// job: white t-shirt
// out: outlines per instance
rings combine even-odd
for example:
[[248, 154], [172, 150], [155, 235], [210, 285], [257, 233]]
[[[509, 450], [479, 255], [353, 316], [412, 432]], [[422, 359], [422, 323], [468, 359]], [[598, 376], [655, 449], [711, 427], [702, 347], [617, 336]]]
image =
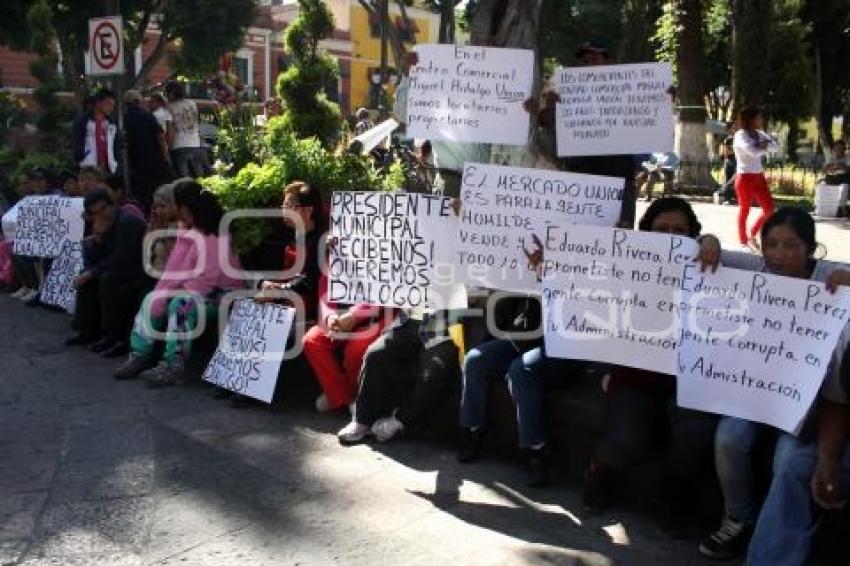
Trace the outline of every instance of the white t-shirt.
[[200, 147], [199, 116], [196, 104], [190, 100], [179, 100], [170, 103], [169, 109], [173, 119], [174, 133], [174, 140], [172, 145], [172, 149], [188, 148], [195, 148]]
[[165, 108], [159, 107], [152, 113], [164, 133], [167, 132], [167, 126], [168, 122], [172, 122], [173, 120], [172, 114]]
[[[736, 172], [740, 174], [754, 174], [763, 173], [764, 170], [762, 162], [763, 156], [770, 151], [776, 151], [779, 149], [775, 141], [763, 131], [757, 129], [758, 142], [746, 130], [739, 130], [734, 134], [733, 141], [733, 149], [736, 157], [737, 167]], [[758, 144], [765, 141], [769, 142], [768, 147], [765, 149], [758, 148]]]

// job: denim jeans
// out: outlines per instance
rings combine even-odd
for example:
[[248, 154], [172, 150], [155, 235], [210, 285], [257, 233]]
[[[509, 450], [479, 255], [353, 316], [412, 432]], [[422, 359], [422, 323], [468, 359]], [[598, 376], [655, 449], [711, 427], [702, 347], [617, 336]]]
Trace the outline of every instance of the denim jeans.
[[568, 379], [584, 368], [587, 362], [549, 358], [540, 346], [522, 354], [510, 340], [492, 340], [470, 351], [465, 358], [463, 372], [463, 391], [461, 403], [461, 426], [468, 428], [484, 426], [486, 419], [487, 395], [491, 380], [496, 376], [508, 379], [509, 389], [516, 406], [520, 445], [524, 448], [536, 447], [545, 443], [545, 387], [548, 383]]
[[718, 477], [723, 492], [726, 514], [738, 521], [753, 522], [756, 518], [756, 504], [753, 491], [753, 472], [752, 449], [765, 427], [758, 423], [732, 417], [724, 417], [719, 422], [715, 437], [715, 458]]
[[[805, 442], [787, 434], [781, 436], [777, 443], [774, 461], [774, 475], [769, 492], [755, 527], [755, 531], [750, 543], [747, 561], [747, 566], [799, 566], [805, 564], [818, 523], [818, 508], [811, 497], [810, 483], [817, 460], [817, 445], [813, 442]], [[850, 443], [845, 447], [842, 463], [842, 487], [846, 495], [850, 484]]]

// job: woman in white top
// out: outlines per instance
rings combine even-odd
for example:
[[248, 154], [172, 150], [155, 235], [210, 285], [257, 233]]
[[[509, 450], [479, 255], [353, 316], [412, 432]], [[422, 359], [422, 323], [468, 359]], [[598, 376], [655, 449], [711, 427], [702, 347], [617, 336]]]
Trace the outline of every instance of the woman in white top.
[[[764, 114], [758, 107], [745, 107], [739, 115], [739, 128], [733, 139], [733, 148], [737, 163], [735, 188], [739, 204], [738, 226], [740, 243], [754, 249], [758, 248], [756, 237], [765, 221], [773, 212], [775, 207], [765, 178], [762, 159], [768, 151], [778, 149], [775, 141], [762, 130], [764, 126]], [[760, 207], [763, 213], [747, 233], [747, 219], [754, 200]]]

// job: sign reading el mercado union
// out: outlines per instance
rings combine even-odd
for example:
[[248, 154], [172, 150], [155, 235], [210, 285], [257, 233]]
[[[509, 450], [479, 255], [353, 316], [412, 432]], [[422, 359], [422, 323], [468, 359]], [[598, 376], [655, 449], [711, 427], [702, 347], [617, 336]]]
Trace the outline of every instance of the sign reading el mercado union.
[[450, 141], [524, 145], [528, 138], [529, 115], [523, 108], [523, 102], [531, 96], [534, 68], [534, 53], [529, 50], [447, 45], [421, 45], [416, 47], [418, 63], [410, 69], [410, 88], [408, 93], [406, 121], [409, 135], [415, 138]]
[[111, 17], [93, 18], [89, 20], [89, 44], [88, 44], [90, 64], [89, 75], [96, 76], [124, 74], [124, 61], [122, 32], [123, 26], [121, 16], [109, 16]]

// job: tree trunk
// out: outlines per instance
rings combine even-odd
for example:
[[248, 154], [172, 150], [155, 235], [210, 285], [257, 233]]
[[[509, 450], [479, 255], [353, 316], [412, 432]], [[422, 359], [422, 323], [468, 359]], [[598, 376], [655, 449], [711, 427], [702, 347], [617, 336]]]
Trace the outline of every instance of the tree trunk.
[[733, 49], [732, 88], [736, 111], [744, 106], [764, 104], [768, 90], [769, 68], [769, 39], [773, 0], [733, 0]]
[[[479, 0], [471, 24], [471, 45], [526, 49], [535, 51], [535, 63], [537, 70], [532, 91], [532, 98], [539, 99], [540, 83], [539, 61], [537, 61], [537, 41], [542, 0]], [[527, 146], [502, 146], [498, 144], [491, 145], [491, 161], [504, 164], [528, 166], [545, 166], [536, 139], [536, 127], [531, 119]]]
[[679, 121], [676, 127], [675, 150], [681, 161], [678, 177], [679, 185], [690, 188], [714, 190], [716, 184], [710, 173], [709, 151], [706, 141], [706, 114], [704, 98], [704, 76], [706, 68], [702, 32], [702, 19], [703, 11], [702, 0], [676, 0], [676, 6], [678, 34], [676, 55], [679, 83], [678, 93], [681, 107], [679, 114]]

